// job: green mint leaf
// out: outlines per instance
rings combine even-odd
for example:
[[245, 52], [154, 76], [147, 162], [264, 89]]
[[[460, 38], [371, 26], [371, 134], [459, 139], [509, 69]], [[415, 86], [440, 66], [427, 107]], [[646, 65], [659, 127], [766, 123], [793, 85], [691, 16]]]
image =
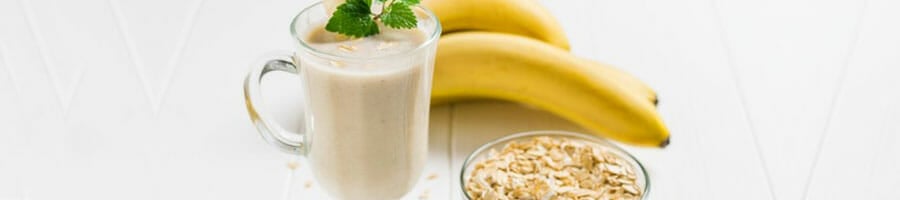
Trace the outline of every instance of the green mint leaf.
[[420, 0], [397, 0], [395, 1], [406, 3], [408, 5], [416, 5], [420, 3]]
[[[415, 5], [419, 3], [421, 1], [419, 0], [393, 0], [396, 2], [403, 2], [408, 4], [406, 5]], [[389, 0], [377, 0], [380, 2], [386, 2]]]
[[393, 3], [381, 14], [380, 18], [383, 24], [389, 27], [399, 29], [408, 29], [415, 28], [417, 24], [416, 16], [415, 15], [408, 4], [402, 1], [398, 1]]
[[326, 25], [325, 29], [330, 32], [334, 32], [353, 37], [364, 37], [374, 35], [379, 33], [378, 26], [371, 16], [370, 5], [371, 0], [347, 0], [345, 3], [338, 6]]

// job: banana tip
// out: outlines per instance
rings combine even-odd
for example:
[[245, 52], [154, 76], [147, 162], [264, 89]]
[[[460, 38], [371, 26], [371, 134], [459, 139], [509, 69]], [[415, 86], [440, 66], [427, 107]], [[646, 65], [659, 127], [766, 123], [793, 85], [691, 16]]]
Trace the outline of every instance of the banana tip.
[[664, 148], [670, 144], [670, 137], [667, 137], [664, 141], [660, 143], [659, 147], [662, 148]]

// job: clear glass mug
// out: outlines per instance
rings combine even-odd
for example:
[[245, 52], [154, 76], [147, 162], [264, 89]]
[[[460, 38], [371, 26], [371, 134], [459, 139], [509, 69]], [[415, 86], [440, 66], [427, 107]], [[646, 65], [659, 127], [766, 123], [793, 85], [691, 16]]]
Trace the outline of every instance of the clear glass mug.
[[[253, 122], [265, 140], [282, 150], [306, 157], [317, 182], [331, 197], [339, 199], [397, 199], [403, 197], [416, 183], [425, 165], [427, 153], [428, 124], [432, 76], [437, 40], [441, 33], [441, 27], [435, 15], [423, 7], [414, 8], [418, 16], [418, 28], [425, 33], [425, 39], [422, 44], [410, 50], [372, 57], [355, 57], [318, 50], [305, 41], [306, 34], [315, 28], [320, 28], [329, 18], [321, 2], [314, 4], [300, 12], [293, 20], [290, 29], [298, 47], [293, 54], [289, 53], [263, 60], [252, 68], [245, 80], [244, 93], [247, 108]], [[275, 123], [261, 105], [259, 85], [262, 77], [276, 71], [300, 75], [305, 101], [297, 101], [304, 104], [304, 129], [298, 133], [285, 130]]]

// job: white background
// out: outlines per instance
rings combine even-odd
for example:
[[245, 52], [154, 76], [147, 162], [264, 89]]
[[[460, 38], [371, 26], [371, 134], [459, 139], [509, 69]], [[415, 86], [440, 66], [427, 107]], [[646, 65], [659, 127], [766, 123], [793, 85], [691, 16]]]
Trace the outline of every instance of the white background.
[[[265, 52], [293, 48], [288, 32], [289, 19], [311, 1], [299, 0], [0, 0], [0, 199], [322, 199], [302, 159], [280, 153], [263, 142], [250, 123], [243, 104], [241, 82], [249, 63]], [[641, 78], [658, 90], [661, 100], [659, 110], [673, 133], [673, 145], [663, 150], [628, 147], [649, 169], [652, 180], [651, 199], [900, 199], [900, 37], [900, 1], [888, 0], [591, 0], [542, 2], [558, 17], [571, 40], [573, 54], [617, 65]], [[502, 102], [484, 102], [435, 107], [432, 112], [429, 165], [418, 188], [409, 195], [409, 199], [458, 199], [458, 171], [464, 156], [483, 142], [509, 133], [537, 129], [580, 130], [575, 126], [549, 114]], [[297, 87], [295, 78], [287, 75], [272, 77], [264, 87], [280, 121], [295, 122]]]

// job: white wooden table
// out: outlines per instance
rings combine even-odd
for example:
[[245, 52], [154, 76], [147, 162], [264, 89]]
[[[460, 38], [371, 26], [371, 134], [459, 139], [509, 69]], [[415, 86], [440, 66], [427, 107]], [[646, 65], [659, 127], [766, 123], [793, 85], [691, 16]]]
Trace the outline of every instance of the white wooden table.
[[[301, 158], [284, 155], [264, 143], [248, 121], [240, 87], [249, 62], [266, 51], [292, 48], [287, 28], [291, 16], [312, 2], [304, 0], [0, 0], [0, 199], [323, 199]], [[900, 199], [900, 60], [900, 1], [888, 0], [677, 0], [583, 0], [579, 1], [543, 1], [566, 28], [576, 55], [614, 64], [638, 76], [657, 89], [661, 98], [659, 110], [673, 133], [673, 143], [667, 150], [628, 148], [649, 168], [652, 179], [651, 199]], [[418, 188], [409, 195], [409, 199], [459, 199], [458, 172], [464, 156], [480, 144], [505, 134], [532, 129], [580, 130], [575, 126], [547, 113], [504, 102], [479, 102], [436, 107], [432, 109], [429, 165]], [[292, 76], [273, 76], [265, 87], [270, 106], [281, 108], [277, 118], [286, 123], [296, 121], [296, 85]]]

